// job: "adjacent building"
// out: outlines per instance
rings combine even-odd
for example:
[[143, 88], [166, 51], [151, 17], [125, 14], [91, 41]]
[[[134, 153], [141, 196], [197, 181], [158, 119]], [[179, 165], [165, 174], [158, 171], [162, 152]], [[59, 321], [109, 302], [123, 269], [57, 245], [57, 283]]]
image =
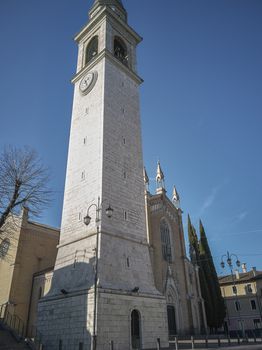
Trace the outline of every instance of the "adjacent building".
[[7, 313], [11, 315], [16, 315], [21, 321], [21, 326], [26, 334], [31, 335], [32, 331], [29, 321], [32, 293], [33, 275], [38, 272], [54, 266], [59, 238], [59, 230], [36, 222], [28, 220], [28, 212], [25, 208], [20, 217], [10, 217], [0, 232], [1, 237], [0, 252], [0, 303], [1, 313], [0, 318], [7, 317]]
[[236, 274], [219, 277], [219, 279], [222, 295], [225, 300], [227, 312], [225, 323], [225, 330], [230, 332], [230, 333], [242, 335], [248, 333], [258, 332], [262, 330], [262, 271], [258, 271], [253, 267], [251, 271], [247, 271], [245, 263], [242, 267], [242, 272], [235, 271]]

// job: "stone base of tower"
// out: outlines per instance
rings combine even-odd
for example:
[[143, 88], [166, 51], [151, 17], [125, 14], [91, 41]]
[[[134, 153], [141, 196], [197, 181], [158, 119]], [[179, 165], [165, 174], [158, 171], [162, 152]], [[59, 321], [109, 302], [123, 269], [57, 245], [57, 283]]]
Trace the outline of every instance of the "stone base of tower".
[[77, 350], [81, 349], [81, 342], [83, 345], [83, 350], [90, 350], [91, 338], [91, 331], [93, 324], [93, 292], [82, 291], [78, 293], [72, 293], [59, 296], [46, 297], [40, 300], [38, 306], [38, 318], [37, 327], [41, 340], [41, 342], [45, 350]]
[[[168, 332], [166, 306], [166, 302], [164, 298], [160, 296], [145, 295], [136, 295], [128, 293], [110, 290], [99, 290], [97, 316], [97, 350], [108, 350], [110, 342], [113, 341], [114, 346], [114, 350], [131, 350], [137, 347], [132, 347], [134, 340], [132, 336], [132, 312], [135, 311], [139, 316], [139, 334], [140, 349], [149, 349], [156, 348], [157, 338], [160, 338], [162, 347], [168, 347]], [[77, 293], [57, 298], [54, 297], [50, 298], [42, 299], [39, 305], [38, 327], [42, 337], [42, 342], [46, 350], [55, 350], [59, 349], [68, 350], [91, 350], [91, 337], [93, 326], [93, 291], [89, 293]]]
[[132, 333], [131, 329], [132, 317], [132, 312], [137, 311], [139, 315], [140, 343], [140, 349], [149, 349], [156, 348], [157, 338], [161, 338], [161, 346], [165, 347], [169, 347], [168, 338], [168, 329], [167, 322], [166, 301], [162, 297], [147, 295], [133, 295], [110, 291], [100, 291], [99, 297], [98, 314], [98, 335], [97, 340], [98, 350], [108, 350], [110, 341], [113, 341], [114, 345], [114, 350], [132, 350]]

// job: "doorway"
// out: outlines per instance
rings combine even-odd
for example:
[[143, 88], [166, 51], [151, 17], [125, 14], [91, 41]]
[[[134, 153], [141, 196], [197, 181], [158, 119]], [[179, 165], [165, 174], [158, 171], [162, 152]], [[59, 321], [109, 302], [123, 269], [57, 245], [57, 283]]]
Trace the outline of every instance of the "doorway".
[[131, 335], [132, 345], [132, 349], [140, 349], [141, 345], [141, 341], [140, 326], [140, 314], [138, 310], [133, 310], [131, 314]]
[[175, 311], [175, 307], [172, 305], [167, 305], [167, 311], [168, 321], [169, 337], [175, 336], [177, 333], [176, 320]]

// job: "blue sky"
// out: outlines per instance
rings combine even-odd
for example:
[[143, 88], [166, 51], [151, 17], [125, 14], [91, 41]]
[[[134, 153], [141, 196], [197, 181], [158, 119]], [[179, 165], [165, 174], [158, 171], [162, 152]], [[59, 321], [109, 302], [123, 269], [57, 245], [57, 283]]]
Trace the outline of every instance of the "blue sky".
[[[198, 226], [198, 218], [202, 219], [219, 273], [221, 269], [218, 265], [220, 258], [227, 250], [238, 255], [241, 261], [262, 270], [262, 217], [261, 212], [262, 184], [261, 139], [262, 123], [262, 0], [123, 0], [129, 15], [129, 23], [144, 39], [138, 50], [138, 71], [145, 82], [141, 88], [141, 113], [143, 132], [144, 159], [151, 182], [151, 191], [155, 189], [154, 180], [157, 160], [160, 159], [166, 179], [166, 186], [170, 196], [175, 183], [180, 193], [186, 231], [186, 214], [190, 213], [193, 223]], [[0, 119], [1, 125], [0, 152], [6, 144], [20, 146], [29, 145], [36, 149], [52, 173], [52, 187], [55, 191], [55, 197], [51, 207], [43, 215], [40, 221], [56, 226], [60, 225], [73, 90], [70, 80], [75, 71], [77, 50], [73, 37], [87, 21], [91, 0], [1, 0], [0, 5], [0, 40], [1, 44], [0, 67]]]

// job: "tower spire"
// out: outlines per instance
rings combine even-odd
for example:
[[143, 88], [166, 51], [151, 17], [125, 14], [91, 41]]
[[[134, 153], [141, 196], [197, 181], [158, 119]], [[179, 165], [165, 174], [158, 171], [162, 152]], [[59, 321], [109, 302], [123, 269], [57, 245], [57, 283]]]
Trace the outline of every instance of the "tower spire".
[[103, 5], [117, 5], [123, 7], [123, 4], [121, 0], [95, 0], [94, 3], [94, 5], [98, 4]]
[[99, 11], [99, 7], [100, 8], [107, 6], [111, 8], [119, 17], [126, 21], [127, 19], [127, 13], [123, 5], [122, 0], [95, 0], [91, 9], [89, 12], [90, 18], [92, 18], [94, 14], [95, 14]]

